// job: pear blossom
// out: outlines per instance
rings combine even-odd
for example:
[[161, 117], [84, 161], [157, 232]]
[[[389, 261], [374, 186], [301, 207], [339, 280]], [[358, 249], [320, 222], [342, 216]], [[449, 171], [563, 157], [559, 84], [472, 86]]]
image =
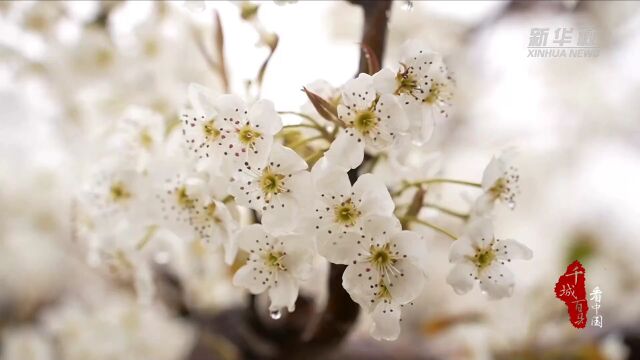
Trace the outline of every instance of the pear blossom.
[[453, 94], [453, 82], [440, 55], [430, 51], [421, 50], [401, 62], [400, 69], [396, 72], [386, 68], [373, 75], [376, 89], [381, 92], [395, 94], [409, 121], [408, 132], [417, 143], [424, 143], [431, 137], [437, 117], [448, 117], [447, 109]]
[[491, 221], [486, 218], [476, 218], [469, 226], [468, 231], [451, 245], [449, 256], [449, 261], [455, 264], [446, 279], [456, 293], [463, 294], [469, 291], [473, 286], [474, 282], [479, 281], [481, 290], [496, 299], [511, 296], [515, 282], [513, 274], [505, 265], [515, 259], [522, 259], [529, 260], [532, 256], [532, 252], [529, 248], [515, 240], [495, 238]]
[[235, 256], [235, 250], [231, 244], [231, 236], [237, 227], [237, 223], [226, 204], [216, 198], [205, 175], [201, 173], [183, 171], [179, 171], [164, 179], [161, 189], [156, 196], [160, 206], [162, 222], [168, 229], [186, 241], [198, 239], [215, 247], [222, 245], [227, 251], [226, 257], [230, 263]]
[[136, 170], [141, 171], [145, 170], [151, 159], [164, 145], [165, 129], [164, 118], [158, 113], [142, 107], [132, 107], [127, 110], [123, 119], [118, 124], [113, 139], [114, 151], [129, 158], [135, 159], [135, 164]]
[[312, 269], [310, 265], [312, 263], [314, 254], [312, 245], [308, 240], [308, 236], [302, 235], [287, 235], [275, 237], [265, 231], [264, 225], [253, 224], [243, 228], [237, 233], [235, 240], [239, 248], [249, 253], [248, 262], [236, 272], [233, 278], [233, 284], [246, 288], [253, 294], [259, 294], [267, 291], [270, 299], [270, 311], [277, 312], [286, 307], [290, 312], [294, 311], [299, 289], [299, 282], [309, 278]]
[[246, 162], [235, 174], [235, 181], [231, 186], [229, 190], [239, 204], [262, 212], [262, 222], [270, 231], [274, 232], [290, 230], [294, 223], [292, 219], [298, 214], [300, 209], [307, 204], [311, 193], [311, 176], [307, 170], [307, 163], [291, 149], [278, 144], [274, 144], [267, 162], [255, 167]]
[[493, 205], [497, 200], [508, 206], [511, 210], [515, 209], [517, 197], [520, 193], [519, 182], [520, 177], [517, 168], [512, 165], [512, 153], [508, 152], [498, 157], [493, 157], [485, 169], [483, 175], [481, 184], [484, 194], [479, 197], [474, 206], [474, 212], [481, 214], [491, 211]]
[[[368, 218], [364, 224], [364, 232], [360, 237], [352, 239], [341, 248], [329, 248], [329, 251], [340, 251], [348, 245], [352, 258], [342, 263], [348, 264], [343, 276], [343, 287], [349, 292], [350, 296], [370, 314], [373, 320], [373, 325], [370, 330], [372, 336], [377, 339], [394, 340], [399, 336], [400, 328], [401, 306], [412, 301], [421, 293], [423, 286], [426, 249], [424, 241], [420, 235], [414, 232], [402, 230], [400, 223], [396, 217], [375, 215]], [[336, 254], [330, 258], [341, 258], [343, 254]]]
[[317, 205], [312, 214], [311, 224], [315, 228], [317, 235], [318, 252], [332, 263], [342, 263], [352, 260], [354, 256], [352, 244], [361, 238], [365, 220], [373, 215], [392, 216], [394, 204], [388, 191], [383, 183], [377, 178], [371, 174], [361, 175], [352, 187], [346, 173], [337, 167], [329, 167], [323, 171], [318, 170], [315, 181], [319, 194]]
[[381, 150], [391, 145], [395, 137], [407, 127], [406, 117], [399, 104], [392, 93], [377, 93], [373, 79], [370, 75], [362, 73], [355, 79], [350, 80], [343, 86], [341, 101], [337, 108], [338, 116], [345, 126], [333, 142], [325, 155], [330, 162], [348, 169], [357, 167], [363, 160], [365, 147], [375, 150]]

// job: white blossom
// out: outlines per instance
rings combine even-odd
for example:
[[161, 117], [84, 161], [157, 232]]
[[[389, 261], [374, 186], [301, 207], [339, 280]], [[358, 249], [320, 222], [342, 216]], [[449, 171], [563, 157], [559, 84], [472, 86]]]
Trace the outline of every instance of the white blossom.
[[518, 170], [512, 163], [512, 152], [507, 152], [501, 156], [492, 158], [484, 171], [481, 184], [484, 194], [479, 197], [474, 206], [474, 212], [481, 214], [489, 212], [493, 208], [493, 204], [497, 201], [504, 203], [507, 207], [513, 210], [516, 206], [517, 197], [520, 193], [519, 182], [520, 178]]
[[435, 124], [435, 120], [439, 117], [448, 117], [447, 109], [453, 94], [453, 82], [440, 55], [431, 51], [419, 50], [416, 54], [401, 61], [400, 69], [395, 73], [389, 69], [383, 69], [373, 76], [376, 89], [381, 92], [395, 94], [405, 113], [409, 122], [408, 132], [414, 140], [420, 143], [424, 143], [431, 137]]
[[351, 260], [354, 256], [350, 243], [359, 239], [362, 233], [365, 219], [373, 215], [392, 216], [394, 204], [388, 191], [383, 183], [372, 174], [361, 175], [352, 187], [346, 173], [339, 168], [331, 167], [321, 170], [316, 170], [319, 165], [315, 165], [314, 172], [316, 187], [319, 194], [317, 204], [311, 215], [311, 226], [316, 229], [317, 237], [318, 251], [332, 263], [343, 263]]
[[292, 150], [279, 144], [274, 144], [266, 162], [255, 167], [246, 162], [235, 174], [235, 181], [231, 186], [229, 190], [239, 204], [262, 212], [261, 222], [272, 232], [277, 232], [291, 230], [295, 225], [294, 219], [299, 216], [301, 208], [307, 205], [312, 193], [311, 175], [307, 170], [307, 163]]
[[399, 336], [400, 328], [401, 306], [414, 300], [422, 291], [424, 280], [424, 265], [426, 250], [424, 240], [419, 234], [409, 231], [402, 231], [400, 223], [395, 217], [374, 215], [365, 220], [363, 234], [356, 238], [345, 239], [341, 247], [329, 247], [327, 251], [341, 253], [329, 255], [332, 259], [343, 258], [343, 253], [351, 254], [351, 258], [343, 263], [348, 265], [343, 275], [343, 285], [354, 301], [361, 305], [372, 317], [373, 325], [370, 331], [372, 336], [377, 339], [394, 340]]
[[459, 295], [469, 291], [478, 280], [481, 290], [486, 293], [492, 298], [501, 298], [511, 296], [515, 282], [513, 274], [505, 265], [515, 259], [531, 259], [532, 251], [524, 245], [514, 240], [508, 239], [498, 239], [494, 237], [493, 226], [489, 219], [483, 218], [476, 218], [469, 226], [465, 234], [458, 239], [451, 245], [449, 257], [450, 262], [455, 264], [447, 277], [447, 281]]
[[407, 127], [406, 116], [393, 94], [376, 92], [373, 79], [370, 75], [362, 73], [357, 78], [349, 81], [343, 86], [341, 101], [337, 106], [338, 116], [345, 126], [340, 132], [325, 155], [331, 163], [348, 169], [357, 167], [362, 161], [366, 147], [372, 150], [381, 150], [391, 145], [395, 137]]
[[239, 231], [236, 237], [237, 246], [250, 254], [247, 263], [236, 272], [233, 279], [235, 285], [244, 287], [254, 294], [259, 294], [267, 291], [271, 302], [269, 307], [271, 311], [279, 311], [283, 308], [287, 308], [290, 312], [294, 311], [299, 289], [299, 282], [309, 278], [314, 254], [312, 245], [307, 235], [287, 235], [275, 237], [265, 231], [264, 226], [257, 224], [252, 224]]

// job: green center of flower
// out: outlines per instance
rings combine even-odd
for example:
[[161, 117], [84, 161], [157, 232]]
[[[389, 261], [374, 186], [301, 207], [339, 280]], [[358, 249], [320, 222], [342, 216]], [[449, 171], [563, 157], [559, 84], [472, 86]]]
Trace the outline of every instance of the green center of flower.
[[242, 128], [238, 130], [238, 138], [241, 143], [246, 146], [253, 148], [256, 142], [262, 134], [249, 125], [242, 126]]
[[112, 184], [110, 188], [110, 192], [111, 198], [114, 202], [118, 202], [125, 201], [131, 198], [132, 195], [124, 185], [122, 182], [117, 182], [113, 184]]
[[373, 264], [377, 269], [381, 271], [390, 266], [394, 264], [397, 259], [391, 252], [389, 243], [382, 246], [375, 246], [373, 244], [370, 248], [370, 253], [369, 262]]
[[479, 250], [474, 257], [474, 262], [476, 266], [480, 269], [483, 269], [487, 267], [493, 262], [496, 257], [496, 254], [491, 248], [483, 250]]
[[385, 283], [381, 279], [378, 285], [379, 291], [377, 295], [378, 298], [381, 299], [391, 299], [392, 297], [391, 293], [389, 289]]
[[269, 166], [263, 172], [260, 181], [260, 186], [262, 191], [267, 199], [268, 200], [271, 196], [279, 194], [285, 190], [284, 186], [284, 182], [285, 176], [280, 174], [275, 173]]
[[283, 252], [277, 251], [271, 251], [266, 254], [265, 259], [265, 264], [269, 267], [277, 268], [278, 269], [286, 272], [286, 268], [283, 262], [285, 255]]
[[406, 93], [407, 94], [411, 94], [417, 87], [417, 82], [412, 75], [408, 74], [408, 71], [400, 72], [396, 75], [396, 80], [397, 86], [396, 94]]
[[501, 177], [494, 184], [489, 190], [489, 193], [495, 198], [499, 198], [507, 189], [507, 183], [505, 178]]
[[220, 135], [220, 131], [216, 128], [214, 120], [213, 119], [204, 123], [203, 127], [203, 131], [204, 131], [206, 137], [213, 140], [217, 139]]
[[352, 201], [349, 199], [334, 207], [335, 222], [339, 224], [344, 225], [348, 227], [355, 225], [361, 213]]
[[355, 129], [364, 134], [368, 133], [376, 127], [377, 123], [377, 119], [373, 111], [369, 110], [365, 110], [357, 113], [354, 121], [354, 125]]
[[144, 129], [140, 134], [140, 142], [143, 147], [149, 151], [152, 147], [154, 142], [152, 137], [147, 129]]
[[438, 83], [433, 83], [430, 90], [429, 89], [429, 94], [424, 100], [424, 102], [430, 105], [432, 105], [436, 103], [436, 102], [440, 100], [441, 92], [442, 94], [443, 89], [442, 85]]
[[187, 192], [186, 187], [183, 186], [176, 191], [177, 202], [180, 207], [185, 208], [193, 208], [195, 203], [194, 199], [190, 198]]

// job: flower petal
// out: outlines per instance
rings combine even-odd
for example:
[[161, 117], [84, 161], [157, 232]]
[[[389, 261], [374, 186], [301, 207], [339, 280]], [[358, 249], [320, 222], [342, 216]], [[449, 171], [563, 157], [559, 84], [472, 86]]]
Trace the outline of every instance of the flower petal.
[[492, 188], [497, 180], [503, 176], [506, 166], [504, 162], [500, 159], [494, 156], [485, 169], [483, 173], [482, 182], [481, 181], [483, 190], [487, 191]]
[[488, 294], [492, 299], [498, 299], [511, 296], [515, 282], [513, 274], [508, 268], [494, 261], [491, 265], [480, 273], [480, 288]]
[[329, 261], [336, 264], [349, 264], [360, 257], [366, 250], [362, 245], [358, 243], [361, 239], [361, 235], [357, 233], [351, 232], [343, 233], [336, 230], [330, 230], [321, 229], [317, 239], [318, 252]]
[[404, 112], [395, 97], [390, 94], [383, 94], [380, 98], [376, 106], [376, 114], [389, 132], [394, 136], [398, 134], [398, 132], [406, 130], [408, 128], [409, 124]]
[[378, 287], [378, 283], [380, 274], [369, 262], [363, 261], [355, 264], [350, 264], [343, 273], [342, 280], [342, 286], [350, 295], [353, 300], [365, 309], [370, 309], [377, 299], [374, 294]]
[[343, 104], [351, 108], [351, 110], [361, 110], [368, 109], [377, 96], [373, 84], [373, 78], [367, 74], [362, 73], [355, 79], [350, 80], [343, 86], [342, 95], [342, 100]]
[[275, 172], [282, 174], [293, 174], [307, 169], [308, 165], [295, 151], [276, 142], [272, 147], [269, 157], [269, 164], [273, 167]]
[[395, 91], [397, 86], [396, 83], [396, 74], [391, 70], [387, 68], [383, 68], [372, 76], [375, 89], [378, 93], [383, 94], [393, 94]]
[[253, 294], [259, 294], [265, 292], [271, 284], [273, 280], [269, 273], [270, 270], [262, 263], [258, 261], [253, 262], [249, 262], [238, 270], [234, 275], [232, 282], [234, 285], [248, 289]]
[[451, 244], [449, 252], [449, 262], [457, 262], [464, 261], [468, 257], [473, 257], [476, 252], [473, 247], [470, 239], [466, 236], [462, 236]]
[[396, 234], [391, 237], [391, 242], [399, 256], [408, 260], [421, 269], [426, 273], [427, 257], [427, 246], [424, 238], [418, 232], [404, 230]]
[[494, 246], [496, 249], [497, 254], [496, 255], [498, 259], [523, 259], [527, 260], [532, 258], [533, 253], [528, 247], [521, 243], [515, 240], [509, 239], [497, 241]]
[[262, 225], [258, 224], [251, 224], [241, 229], [235, 236], [236, 242], [239, 248], [251, 253], [260, 253], [270, 246], [273, 240], [270, 235], [266, 233]]
[[215, 97], [214, 92], [202, 85], [195, 83], [191, 83], [188, 87], [188, 97], [192, 107], [198, 114], [204, 115], [206, 119], [214, 117], [217, 114], [214, 103], [215, 103]]
[[247, 117], [246, 116], [247, 112], [245, 103], [239, 96], [231, 94], [220, 95], [214, 103], [218, 113], [218, 118], [221, 118], [227, 125], [240, 124], [245, 122]]
[[272, 102], [268, 100], [258, 100], [250, 109], [248, 117], [251, 123], [266, 134], [269, 135], [273, 135], [282, 129], [282, 122], [280, 117], [276, 111]]
[[375, 308], [371, 315], [372, 315], [373, 324], [370, 330], [371, 336], [378, 340], [385, 340], [392, 341], [397, 339], [400, 333], [400, 324], [401, 310], [399, 305], [382, 302], [380, 302]]
[[377, 243], [382, 244], [386, 243], [389, 238], [401, 231], [401, 225], [398, 219], [394, 216], [372, 215], [364, 219], [363, 218], [364, 233], [367, 237], [371, 238]]
[[424, 274], [422, 270], [410, 262], [405, 260], [398, 260], [394, 266], [399, 272], [391, 275], [389, 280], [388, 287], [393, 299], [394, 303], [403, 304], [410, 302], [419, 296], [423, 289], [424, 281]]
[[346, 170], [355, 168], [362, 163], [364, 156], [364, 149], [365, 145], [363, 141], [358, 141], [358, 138], [352, 133], [348, 133], [344, 131], [341, 131], [325, 153], [325, 156], [330, 163]]
[[359, 208], [363, 215], [364, 216], [377, 214], [390, 216], [393, 212], [395, 205], [384, 183], [378, 178], [371, 174], [365, 174], [360, 176], [352, 188], [356, 199], [362, 200]]
[[270, 311], [277, 311], [283, 308], [287, 308], [291, 312], [295, 310], [295, 303], [298, 296], [299, 287], [297, 281], [291, 276], [285, 272], [281, 271], [278, 271], [277, 276], [269, 290], [268, 294], [271, 302], [269, 307]]
[[477, 269], [474, 265], [469, 262], [464, 262], [458, 263], [452, 268], [446, 279], [447, 283], [452, 286], [455, 292], [460, 295], [466, 293], [473, 288], [473, 285], [477, 277]]

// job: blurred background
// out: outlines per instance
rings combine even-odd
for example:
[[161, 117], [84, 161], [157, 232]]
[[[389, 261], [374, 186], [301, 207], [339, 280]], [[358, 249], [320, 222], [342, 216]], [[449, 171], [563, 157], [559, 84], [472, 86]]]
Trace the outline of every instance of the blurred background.
[[[86, 183], [90, 166], [109, 152], [104, 134], [133, 112], [150, 111], [170, 128], [187, 102], [187, 84], [197, 81], [219, 93], [230, 91], [252, 99], [258, 95], [273, 101], [278, 111], [298, 111], [307, 101], [301, 87], [321, 78], [338, 87], [357, 71], [363, 22], [362, 9], [346, 1], [193, 2], [95, 1], [1, 1], [0, 10], [0, 351], [3, 360], [53, 359], [246, 359], [246, 349], [233, 339], [244, 331], [235, 317], [247, 299], [230, 284], [230, 273], [218, 255], [186, 254], [187, 267], [168, 272], [162, 258], [156, 258], [157, 296], [149, 303], [140, 304], [129, 278], [117, 277], [92, 262], [82, 237], [77, 234], [76, 196]], [[516, 210], [498, 209], [495, 228], [500, 237], [514, 238], [533, 249], [533, 260], [513, 263], [516, 285], [512, 298], [490, 301], [478, 289], [459, 297], [447, 284], [449, 239], [428, 229], [422, 229], [429, 244], [429, 277], [423, 295], [407, 311], [399, 341], [381, 344], [368, 338], [366, 320], [360, 321], [341, 347], [330, 350], [329, 358], [468, 359], [640, 359], [640, 71], [640, 5], [633, 1], [565, 1], [515, 1], [393, 2], [383, 65], [398, 67], [406, 40], [417, 40], [443, 55], [456, 81], [456, 92], [449, 118], [438, 123], [433, 139], [422, 148], [425, 157], [438, 152], [441, 174], [478, 182], [491, 156], [507, 148], [517, 149], [521, 194]], [[552, 293], [557, 279], [576, 258], [586, 267], [587, 293], [597, 286], [602, 290], [603, 327], [572, 328], [564, 306]], [[533, 29], [547, 29], [550, 45], [560, 29], [588, 29], [596, 35], [595, 56], [530, 56]], [[437, 194], [442, 201], [463, 212], [469, 205], [466, 190], [453, 187]], [[210, 62], [222, 48], [215, 35], [219, 23], [224, 31], [225, 80]], [[427, 213], [449, 229], [461, 229], [460, 219]], [[262, 65], [275, 47], [261, 82], [257, 79]]]

